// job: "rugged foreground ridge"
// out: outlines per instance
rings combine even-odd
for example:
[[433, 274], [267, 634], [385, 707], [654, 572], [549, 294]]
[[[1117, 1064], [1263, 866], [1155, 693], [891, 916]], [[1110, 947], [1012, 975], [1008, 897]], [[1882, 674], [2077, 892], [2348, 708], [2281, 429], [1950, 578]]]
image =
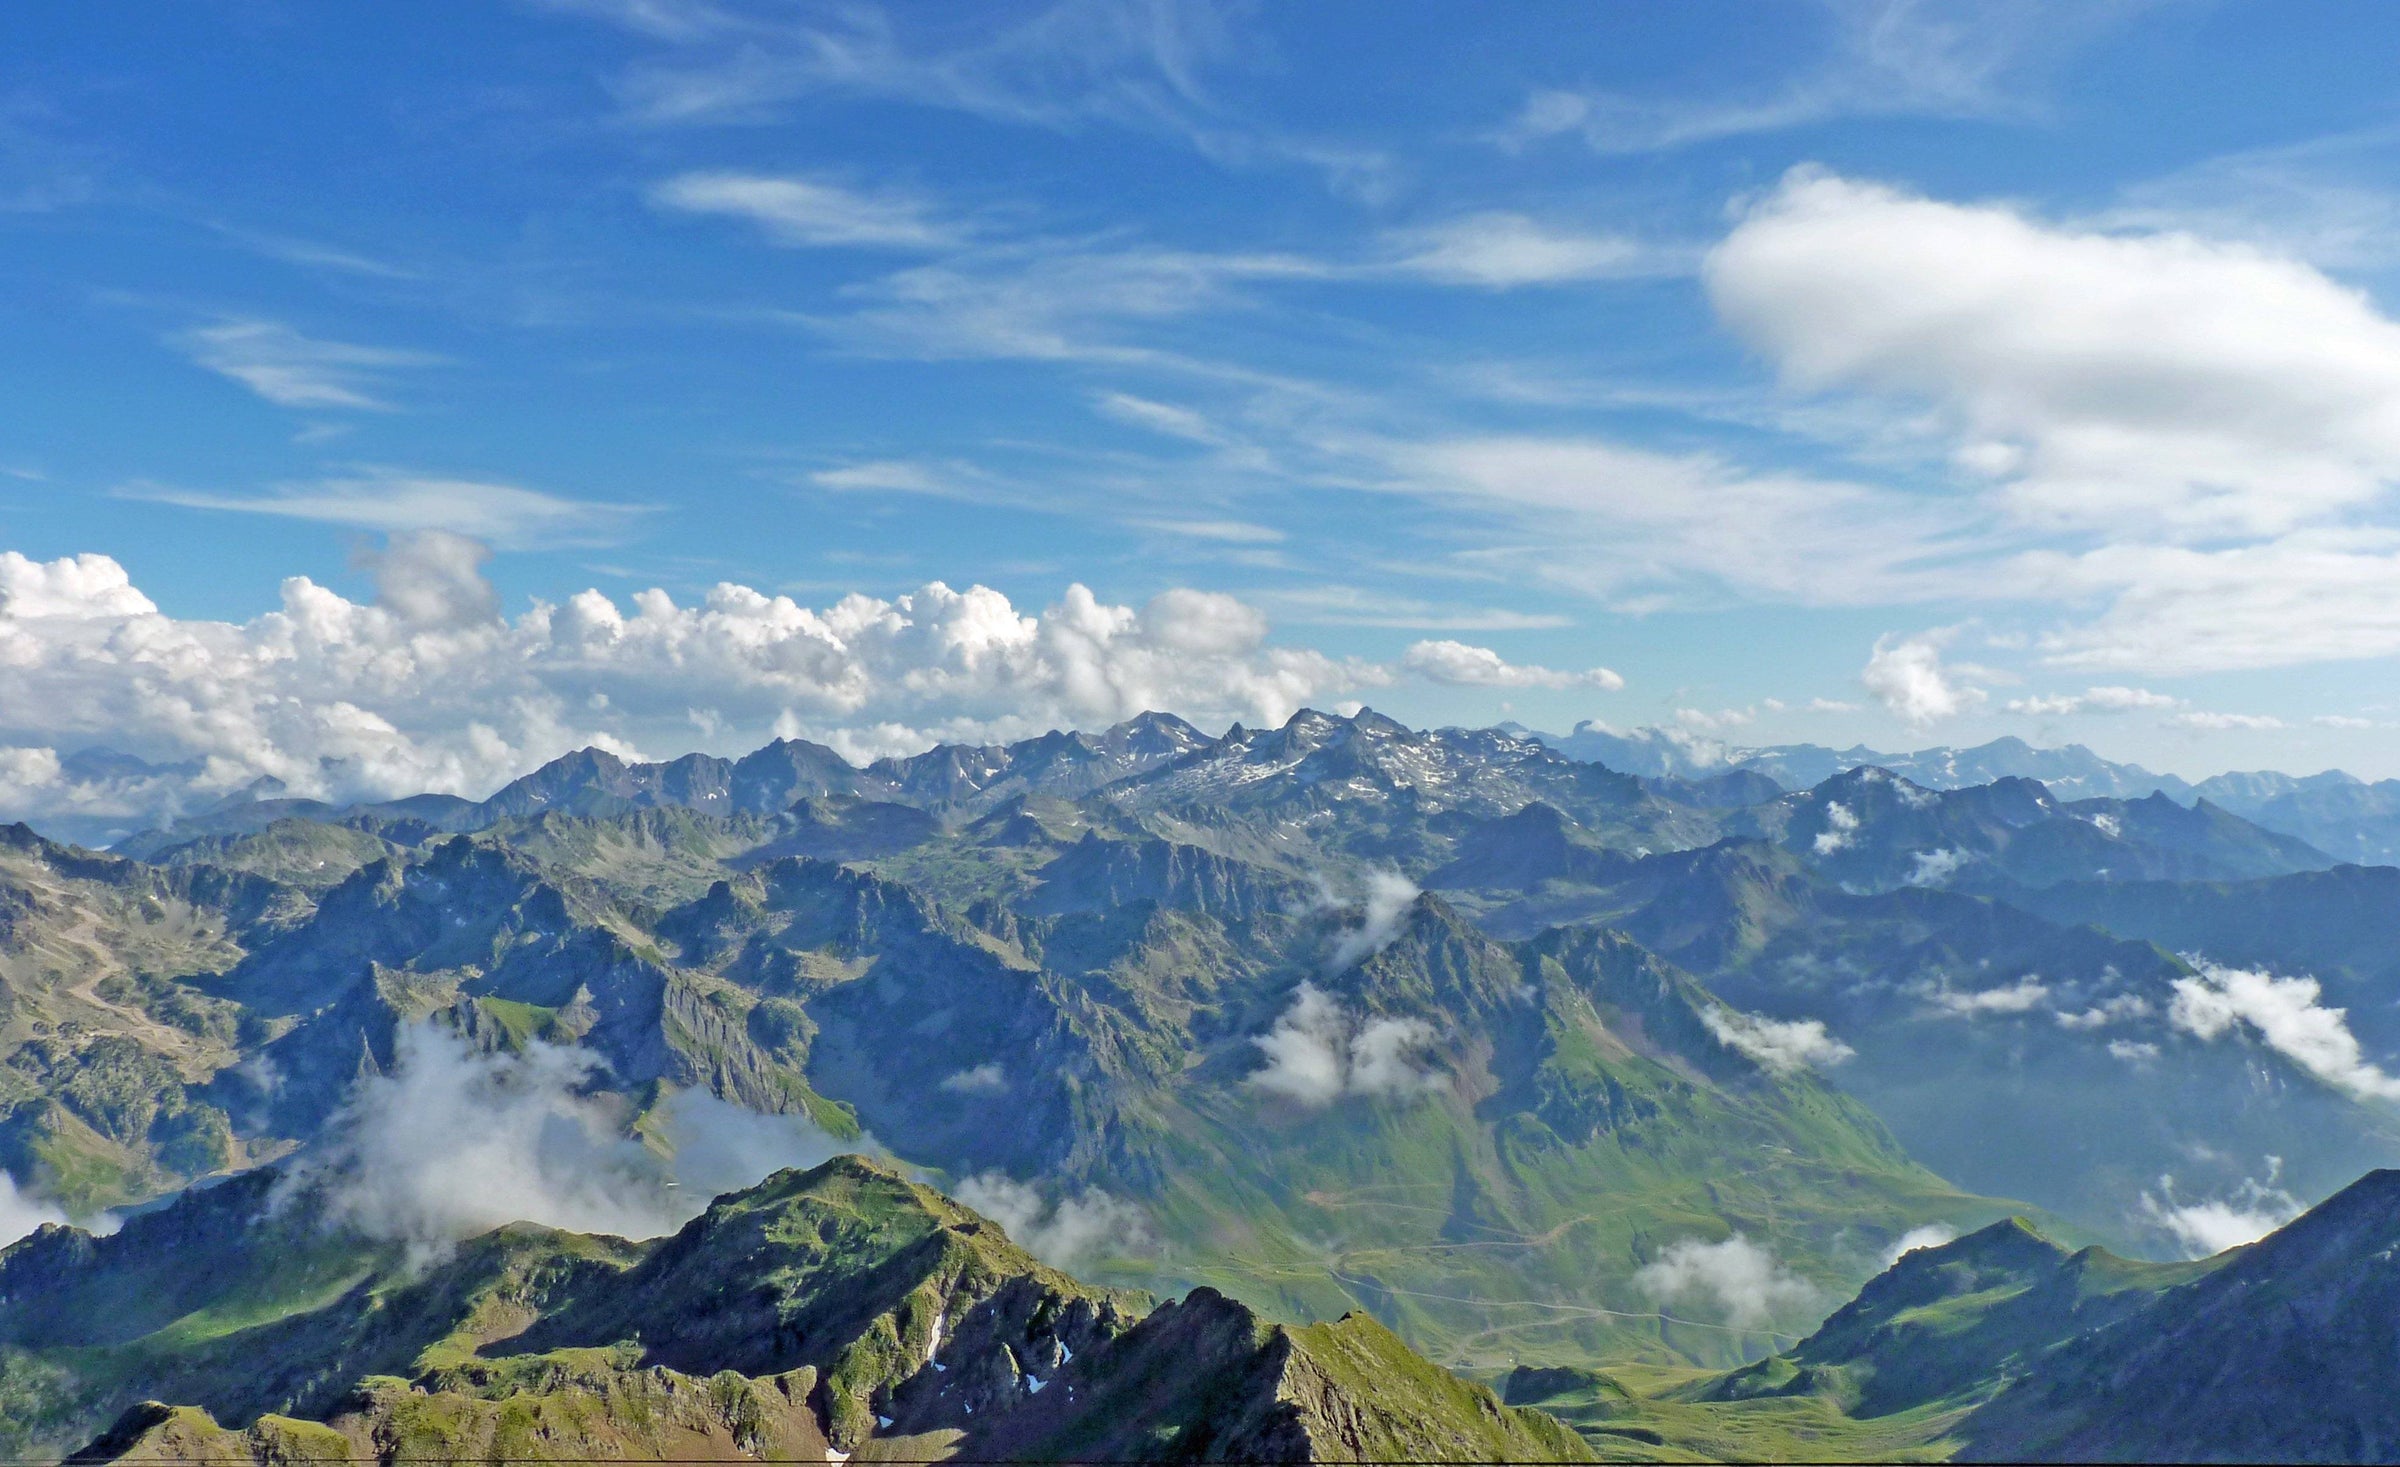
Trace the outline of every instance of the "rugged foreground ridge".
[[[2056, 1244], [2017, 1219], [1903, 1257], [1792, 1351], [1731, 1372], [1680, 1381], [1572, 1367], [1518, 1368], [1502, 1397], [1433, 1365], [1364, 1314], [1306, 1327], [1276, 1324], [1210, 1288], [1165, 1306], [1081, 1284], [1022, 1253], [994, 1224], [887, 1168], [849, 1156], [725, 1197], [676, 1235], [647, 1246], [519, 1227], [476, 1240], [434, 1271], [362, 1282], [321, 1308], [242, 1325], [263, 1280], [234, 1276], [139, 1314], [160, 1247], [224, 1217], [155, 1214], [109, 1240], [53, 1227], [0, 1257], [1, 1314], [13, 1339], [45, 1339], [87, 1370], [115, 1351], [125, 1387], [169, 1379], [190, 1389], [183, 1405], [138, 1401], [73, 1458], [78, 1462], [550, 1460], [1497, 1461], [1873, 1459], [2235, 1461], [2387, 1461], [2400, 1446], [2391, 1321], [2400, 1311], [2400, 1172], [2376, 1172], [2261, 1242], [2190, 1264], [2153, 1264]], [[390, 1365], [335, 1383], [325, 1363]], [[37, 1378], [11, 1353], [11, 1390]]]
[[[134, 1338], [94, 1306], [145, 1284], [151, 1247], [185, 1231], [152, 1224], [106, 1240], [52, 1227], [0, 1260], [9, 1332], [66, 1346], [54, 1360], [113, 1358], [122, 1391], [165, 1380], [191, 1390], [182, 1405], [141, 1400], [73, 1458], [78, 1462], [584, 1460], [1078, 1459], [1240, 1461], [1591, 1461], [1575, 1433], [1432, 1365], [1363, 1314], [1305, 1328], [1274, 1324], [1211, 1289], [1148, 1313], [1143, 1297], [1088, 1287], [1030, 1257], [991, 1222], [886, 1167], [848, 1155], [723, 1198], [676, 1234], [647, 1246], [521, 1227], [476, 1240], [429, 1274], [366, 1278], [322, 1307], [242, 1328], [234, 1317], [257, 1302], [256, 1279]], [[333, 1363], [368, 1369], [345, 1383], [328, 1378]]]

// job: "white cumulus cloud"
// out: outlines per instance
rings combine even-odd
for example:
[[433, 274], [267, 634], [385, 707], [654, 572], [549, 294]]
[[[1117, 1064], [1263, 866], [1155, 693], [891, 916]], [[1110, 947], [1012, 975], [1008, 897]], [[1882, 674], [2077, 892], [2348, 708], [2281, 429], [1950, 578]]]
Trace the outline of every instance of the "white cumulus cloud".
[[1668, 1246], [1659, 1258], [1637, 1270], [1633, 1283], [1647, 1296], [1665, 1306], [1688, 1304], [1711, 1310], [1739, 1329], [1763, 1329], [1784, 1318], [1821, 1309], [1825, 1296], [1815, 1285], [1785, 1269], [1770, 1250], [1738, 1233], [1717, 1243], [1687, 1237]]
[[1957, 675], [1942, 662], [1939, 639], [1929, 636], [1902, 638], [1887, 636], [1878, 639], [1859, 680], [1875, 699], [1914, 728], [1922, 728], [1970, 710], [1985, 701], [1985, 693], [1960, 681]]
[[2269, 1046], [2320, 1079], [2358, 1097], [2400, 1101], [2400, 1079], [2369, 1060], [2347, 1022], [2346, 1009], [2322, 1005], [2320, 983], [2311, 977], [2278, 978], [2262, 972], [2202, 963], [2196, 976], [2175, 980], [2169, 1023], [2206, 1041], [2244, 1028], [2253, 1032]]
[[2253, 1242], [2296, 1218], [2305, 1209], [2299, 1200], [2276, 1186], [2277, 1159], [2271, 1157], [2267, 1180], [2247, 1179], [2225, 1196], [2190, 1202], [2178, 1201], [2173, 1176], [2161, 1176], [2157, 1192], [2144, 1192], [2139, 1200], [2135, 1218], [2175, 1240], [2190, 1258], [2205, 1257]]
[[[2400, 471], [2400, 326], [2368, 296], [2295, 257], [2169, 228], [2107, 228], [2042, 220], [2013, 205], [1950, 203], [1803, 169], [1759, 200], [1705, 261], [1703, 275], [1718, 315], [1803, 393], [1851, 395], [1807, 408], [1883, 444], [1910, 439], [1947, 452], [1964, 524], [1950, 585], [2068, 611], [2036, 644], [2052, 666], [2177, 674], [2383, 656], [2400, 649], [2400, 614], [2389, 591], [2400, 566], [2400, 532], [2389, 522]], [[1858, 557], [1876, 560], [1886, 541], [1859, 535]], [[2085, 695], [2074, 711], [2107, 711]]]
[[1853, 1048], [1830, 1035], [1822, 1020], [1779, 1021], [1718, 1006], [1702, 1011], [1703, 1022], [1718, 1040], [1778, 1074], [1791, 1074], [1808, 1067], [1836, 1065], [1855, 1056]]
[[1490, 649], [1445, 639], [1417, 641], [1404, 652], [1400, 666], [1432, 682], [1450, 686], [1560, 689], [1588, 687], [1606, 691], [1622, 690], [1625, 680], [1614, 671], [1601, 666], [1581, 672], [1560, 671], [1536, 665], [1511, 664]]
[[1882, 1262], [1887, 1269], [1908, 1253], [1923, 1249], [1940, 1247], [1955, 1240], [1958, 1235], [1956, 1229], [1945, 1224], [1935, 1223], [1912, 1228], [1900, 1236], [1884, 1252]]
[[1957, 205], [1804, 169], [1763, 200], [1707, 259], [1704, 278], [1720, 316], [1804, 390], [1848, 386], [1925, 399], [1946, 416], [1967, 461], [2005, 483], [2007, 502], [2027, 520], [2198, 533], [2281, 531], [2373, 498], [2400, 472], [2400, 329], [2364, 295], [2295, 260], [2173, 232], [2121, 234], [2052, 226], [2003, 205]]
[[519, 1052], [480, 1053], [449, 1031], [421, 1021], [398, 1031], [392, 1072], [362, 1079], [332, 1124], [322, 1150], [294, 1174], [292, 1185], [321, 1187], [327, 1217], [372, 1237], [404, 1244], [420, 1260], [439, 1257], [457, 1242], [516, 1220], [632, 1238], [658, 1237], [699, 1213], [716, 1193], [753, 1184], [780, 1166], [815, 1164], [841, 1148], [803, 1119], [758, 1116], [704, 1094], [678, 1095], [670, 1104], [664, 1129], [678, 1150], [672, 1162], [653, 1153], [628, 1133], [631, 1116], [611, 1097], [588, 1093], [600, 1062], [586, 1050], [536, 1043]]
[[[887, 752], [1109, 724], [1148, 709], [1174, 710], [1202, 722], [1281, 723], [1300, 707], [1389, 683], [1389, 668], [1267, 644], [1267, 621], [1254, 607], [1217, 593], [1170, 589], [1141, 608], [1104, 603], [1078, 584], [1038, 615], [1021, 612], [996, 590], [934, 583], [889, 601], [855, 594], [821, 610], [728, 581], [689, 605], [653, 589], [622, 603], [593, 589], [504, 618], [478, 568], [479, 546], [433, 531], [398, 539], [371, 560], [380, 591], [374, 604], [355, 602], [303, 576], [283, 582], [279, 608], [241, 624], [166, 616], [109, 557], [89, 555], [44, 563], [0, 551], [0, 749], [14, 750], [0, 784], [0, 818], [125, 817], [128, 830], [272, 776], [297, 795], [352, 800], [434, 791], [479, 797], [551, 757], [590, 744], [624, 754], [689, 748], [694, 710], [705, 710], [723, 743], [747, 749], [780, 732]], [[184, 772], [79, 782], [61, 756], [101, 744]]]
[[1000, 1224], [1014, 1241], [1041, 1260], [1059, 1268], [1070, 1268], [1100, 1253], [1136, 1251], [1148, 1245], [1150, 1237], [1146, 1217], [1136, 1205], [1094, 1188], [1051, 1200], [1039, 1188], [994, 1170], [964, 1178], [951, 1192], [959, 1202]]
[[1431, 1025], [1414, 1017], [1361, 1017], [1312, 984], [1303, 981], [1289, 1007], [1269, 1032], [1253, 1039], [1267, 1063], [1243, 1082], [1248, 1086], [1309, 1107], [1322, 1107], [1347, 1094], [1402, 1098], [1437, 1087], [1441, 1078], [1422, 1057], [1436, 1035]]
[[1959, 991], [1944, 985], [1930, 990], [1927, 995], [1939, 1011], [1961, 1017], [1973, 1017], [1986, 1014], [2015, 1014], [2028, 1012], [2040, 1006], [2049, 995], [2049, 988], [2035, 976], [2027, 975], [2008, 985], [1976, 991]]

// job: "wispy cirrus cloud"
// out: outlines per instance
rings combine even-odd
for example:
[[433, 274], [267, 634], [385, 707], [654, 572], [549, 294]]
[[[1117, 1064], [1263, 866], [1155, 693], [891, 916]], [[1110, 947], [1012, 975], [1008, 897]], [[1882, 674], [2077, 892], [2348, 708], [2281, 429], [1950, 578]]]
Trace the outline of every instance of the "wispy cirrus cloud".
[[509, 547], [605, 544], [620, 538], [654, 506], [577, 499], [511, 484], [377, 468], [351, 475], [280, 485], [258, 494], [227, 494], [153, 485], [135, 485], [119, 492], [124, 497], [199, 509], [303, 520], [395, 534], [441, 531]]
[[1405, 630], [1483, 632], [1557, 629], [1572, 624], [1569, 618], [1555, 613], [1531, 613], [1459, 602], [1440, 602], [1342, 584], [1314, 584], [1256, 592], [1254, 597], [1288, 621], [1305, 625], [1376, 627]]
[[210, 229], [229, 243], [257, 255], [309, 269], [326, 270], [367, 278], [398, 281], [418, 278], [420, 271], [361, 251], [286, 234], [248, 229], [219, 221], [207, 224]]
[[1502, 289], [1683, 273], [1693, 267], [1698, 252], [1664, 249], [1620, 233], [1570, 229], [1539, 221], [1520, 213], [1502, 211], [1467, 215], [1391, 234], [1386, 241], [1396, 254], [1388, 269], [1442, 283]]
[[898, 102], [963, 113], [1006, 124], [1064, 131], [1097, 122], [1176, 139], [1221, 167], [1293, 166], [1315, 171], [1337, 192], [1360, 198], [1387, 198], [1397, 185], [1400, 166], [1380, 149], [1310, 135], [1254, 118], [1216, 95], [1210, 73], [1249, 62], [1252, 48], [1236, 7], [1213, 0], [1066, 0], [965, 25], [915, 8], [863, 4], [810, 12], [760, 5], [687, 3], [683, 0], [547, 0], [547, 8], [597, 19], [659, 43], [660, 51], [624, 73], [616, 89], [630, 116], [655, 126], [720, 124], [770, 119], [805, 101], [830, 98]]
[[2400, 580], [2400, 528], [2345, 527], [2306, 530], [2249, 544], [2206, 546], [2123, 543], [2027, 556], [2019, 568], [2035, 590], [2072, 603], [2099, 603], [2098, 614], [2070, 621], [2045, 636], [2040, 647], [2047, 661], [2073, 669], [2178, 673], [2263, 668], [2400, 654], [2400, 601], [2390, 591]]
[[885, 493], [955, 499], [989, 500], [1006, 491], [985, 472], [972, 464], [950, 460], [894, 458], [865, 460], [809, 472], [804, 479], [811, 486], [840, 493]]
[[683, 173], [658, 184], [650, 193], [655, 206], [679, 212], [730, 217], [756, 224], [776, 243], [798, 246], [938, 250], [958, 245], [966, 238], [962, 226], [937, 218], [930, 200], [892, 190], [868, 191], [821, 179], [725, 171]]
[[1225, 435], [1201, 413], [1190, 408], [1119, 391], [1102, 393], [1094, 402], [1095, 409], [1104, 417], [1165, 436], [1205, 444], [1217, 445], [1225, 442]]
[[2091, 686], [2079, 693], [2028, 696], [2009, 700], [2005, 706], [2008, 712], [2042, 716], [2054, 716], [2091, 713], [2110, 714], [2171, 710], [2182, 706], [2182, 699], [2142, 688], [2119, 685]]
[[1164, 535], [1229, 545], [1276, 545], [1288, 539], [1284, 531], [1243, 520], [1218, 519], [1148, 518], [1130, 522], [1136, 527]]
[[233, 380], [268, 401], [284, 407], [391, 410], [394, 405], [379, 395], [386, 380], [396, 371], [440, 365], [448, 359], [431, 353], [371, 346], [310, 337], [284, 323], [260, 318], [231, 318], [177, 332], [168, 341], [202, 367]]
[[2027, 120], [2044, 114], [2044, 83], [2057, 64], [2141, 7], [2140, 3], [2074, 3], [2070, 0], [2030, 0], [2014, 5], [1958, 6], [1923, 0], [1827, 0], [1822, 49], [1780, 84], [1747, 94], [1634, 94], [1617, 90], [1553, 86], [1533, 90], [1514, 117], [1491, 133], [1491, 141], [1511, 149], [1562, 136], [1575, 137], [1599, 153], [1622, 154], [1657, 151], [1852, 117], [1913, 117]]
[[2126, 188], [2117, 203], [2092, 222], [2109, 230], [2172, 231], [2245, 242], [2331, 270], [2378, 270], [2400, 262], [2400, 192], [2390, 184], [2400, 153], [2400, 128], [2387, 125], [2334, 133], [2297, 142], [2223, 154]]
[[709, 0], [530, 0], [534, 8], [599, 20], [636, 33], [667, 41], [692, 41], [739, 28], [735, 13]]
[[1327, 279], [1332, 273], [1321, 261], [1288, 253], [1209, 253], [1134, 246], [1098, 249], [1043, 240], [1001, 250], [955, 255], [865, 281], [847, 291], [852, 309], [810, 317], [805, 323], [845, 347], [874, 354], [935, 359], [1014, 359], [1085, 362], [1158, 368], [1205, 367], [1181, 351], [1145, 340], [1139, 328], [1246, 304], [1245, 288], [1262, 283]]
[[1956, 557], [1985, 550], [1975, 512], [1954, 502], [1887, 489], [1870, 483], [1748, 468], [1714, 454], [1661, 452], [1594, 437], [1510, 435], [1382, 444], [1390, 490], [1502, 513], [1519, 531], [1539, 538], [1502, 551], [1551, 583], [1623, 604], [1662, 594], [1685, 603], [1732, 597], [1809, 604], [1890, 604], [1951, 594]]

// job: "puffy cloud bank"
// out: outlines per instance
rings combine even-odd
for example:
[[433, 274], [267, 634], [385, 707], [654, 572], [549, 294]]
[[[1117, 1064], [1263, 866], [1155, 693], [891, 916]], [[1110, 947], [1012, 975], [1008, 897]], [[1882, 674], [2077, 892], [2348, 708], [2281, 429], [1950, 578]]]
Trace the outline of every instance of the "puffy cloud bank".
[[804, 1120], [748, 1112], [702, 1092], [679, 1093], [667, 1105], [663, 1130], [675, 1153], [664, 1159], [626, 1134], [630, 1117], [616, 1098], [587, 1092], [599, 1061], [585, 1050], [536, 1043], [519, 1052], [479, 1052], [448, 1030], [422, 1021], [399, 1031], [391, 1074], [363, 1078], [333, 1123], [325, 1147], [295, 1174], [295, 1184], [321, 1187], [327, 1218], [374, 1238], [403, 1244], [420, 1262], [438, 1258], [457, 1242], [517, 1220], [636, 1239], [664, 1235], [702, 1211], [714, 1195], [753, 1184], [781, 1167], [814, 1165], [845, 1148]]
[[[1327, 963], [1328, 972], [1338, 973], [1380, 951], [1395, 940], [1421, 889], [1397, 871], [1375, 870], [1364, 877], [1361, 923], [1338, 941]], [[1337, 901], [1329, 886], [1326, 890], [1329, 906]]]
[[[591, 589], [507, 619], [480, 568], [484, 546], [453, 534], [398, 535], [369, 561], [378, 585], [373, 603], [357, 603], [303, 576], [284, 581], [277, 609], [240, 624], [168, 617], [105, 555], [42, 562], [0, 551], [0, 817], [71, 825], [79, 838], [137, 828], [272, 777], [294, 794], [345, 801], [436, 791], [478, 797], [557, 754], [591, 744], [623, 754], [674, 755], [712, 733], [745, 748], [777, 734], [818, 737], [855, 757], [1112, 723], [1147, 709], [1173, 710], [1204, 723], [1278, 724], [1308, 701], [1334, 701], [1410, 674], [1465, 686], [1609, 686], [1614, 674], [1549, 674], [1455, 642], [1392, 667], [1269, 644], [1264, 615], [1230, 596], [1176, 588], [1138, 608], [1104, 603], [1079, 585], [1035, 615], [990, 588], [932, 584], [889, 601], [855, 594], [821, 610], [728, 582], [688, 606], [655, 589], [620, 602]], [[101, 746], [142, 762], [75, 756]]]
[[2309, 977], [2278, 978], [2259, 972], [2203, 963], [2197, 976], [2177, 980], [2168, 1018], [2171, 1025], [2207, 1041], [2244, 1028], [2253, 1032], [2271, 1048], [2329, 1084], [2362, 1098], [2400, 1101], [2400, 1080], [2369, 1060], [2347, 1023], [2345, 1008], [2323, 1006], [2319, 981]]
[[1624, 688], [1624, 679], [1613, 670], [1603, 667], [1581, 672], [1565, 672], [1535, 665], [1509, 665], [1493, 650], [1446, 639], [1420, 641], [1409, 646], [1400, 663], [1404, 668], [1440, 685], [1472, 687], [1566, 689], [1586, 686], [1610, 692]]
[[1950, 988], [1946, 982], [1925, 987], [1924, 993], [1938, 1013], [1968, 1018], [1989, 1014], [2022, 1014], [2041, 1007], [2049, 996], [2050, 988], [2035, 975], [2025, 975], [2012, 984], [1975, 991], [1961, 991]]
[[2227, 1196], [2186, 1203], [2178, 1200], [2173, 1176], [2161, 1176], [2157, 1192], [2145, 1192], [2138, 1201], [2137, 1220], [2169, 1236], [2192, 1258], [2204, 1257], [2253, 1242], [2298, 1217], [2305, 1210], [2301, 1201], [2275, 1185], [2280, 1168], [2278, 1159], [2270, 1157], [2267, 1180], [2246, 1179]]
[[1914, 728], [1920, 729], [1976, 708], [1986, 697], [1980, 690], [1962, 684], [1941, 659], [1939, 639], [1928, 635], [1900, 641], [1888, 636], [1878, 640], [1860, 677], [1862, 686], [1884, 706]]
[[1042, 1261], [1065, 1270], [1106, 1251], [1139, 1250], [1150, 1243], [1147, 1221], [1138, 1206], [1094, 1188], [1052, 1201], [1037, 1187], [993, 1170], [966, 1178], [951, 1190], [958, 1201], [1000, 1224], [1013, 1240]]
[[1930, 399], [1956, 434], [1961, 465], [2005, 483], [2009, 500], [2024, 516], [2114, 527], [2143, 520], [2172, 531], [2274, 531], [2372, 498], [2400, 471], [2400, 329], [2364, 296], [2300, 262], [2178, 233], [2112, 234], [2047, 225], [2004, 206], [1951, 204], [1813, 171], [1794, 173], [1712, 252], [1704, 274], [1719, 315], [1803, 388], [1850, 386]]
[[65, 1213], [53, 1203], [19, 1187], [13, 1176], [6, 1172], [0, 1172], [0, 1246], [6, 1246], [32, 1233], [45, 1224], [63, 1224], [69, 1221]]
[[1887, 1248], [1882, 1256], [1883, 1265], [1888, 1268], [1909, 1253], [1923, 1249], [1940, 1247], [1958, 1238], [1956, 1229], [1945, 1224], [1935, 1223], [1918, 1226], [1904, 1233]]
[[1793, 1074], [1807, 1067], [1840, 1064], [1856, 1054], [1850, 1046], [1831, 1036], [1821, 1020], [1780, 1021], [1715, 1006], [1702, 1013], [1703, 1022], [1717, 1039], [1777, 1074]]
[[[1966, 505], [1947, 549], [1968, 557], [1976, 586], [1995, 597], [2099, 609], [2043, 638], [2039, 650], [2059, 666], [2179, 673], [2384, 655], [2400, 650], [2400, 616], [2388, 591], [2400, 564], [2392, 491], [2400, 482], [2400, 327], [2366, 294], [2291, 256], [2180, 231], [2126, 231], [2044, 220], [2010, 204], [1949, 202], [1803, 168], [1762, 196], [1704, 262], [1703, 278], [1719, 318], [1803, 392], [1858, 394], [1853, 408], [1947, 456]], [[1880, 647], [1868, 681], [1880, 699], [1914, 724], [1949, 715], [1962, 691], [1917, 641]], [[2076, 702], [2102, 712], [2122, 690], [2096, 690]], [[1872, 563], [1883, 539], [1861, 534], [1857, 556]]]
[[1435, 1036], [1431, 1025], [1420, 1019], [1395, 1017], [1362, 1018], [1313, 985], [1303, 982], [1290, 1006], [1267, 1034], [1252, 1039], [1268, 1060], [1265, 1067], [1247, 1077], [1246, 1085], [1308, 1107], [1322, 1107], [1345, 1095], [1400, 1097], [1424, 1093], [1440, 1084], [1440, 1077], [1421, 1057]]
[[1822, 856], [1830, 856], [1850, 846], [1861, 823], [1859, 817], [1841, 802], [1828, 800], [1825, 807], [1827, 828], [1816, 836], [1812, 846], [1815, 853]]
[[1825, 1299], [1817, 1286], [1785, 1269], [1770, 1250], [1738, 1233], [1714, 1244], [1691, 1237], [1669, 1245], [1659, 1257], [1635, 1272], [1635, 1287], [1662, 1306], [1686, 1305], [1716, 1313], [1730, 1326], [1752, 1330], [1768, 1328], [1781, 1318], [1822, 1310]]

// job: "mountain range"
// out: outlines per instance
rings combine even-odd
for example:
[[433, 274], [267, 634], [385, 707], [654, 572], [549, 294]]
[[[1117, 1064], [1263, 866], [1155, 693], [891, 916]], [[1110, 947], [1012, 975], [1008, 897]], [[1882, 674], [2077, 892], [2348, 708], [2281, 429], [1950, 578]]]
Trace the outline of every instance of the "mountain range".
[[2038, 780], [2063, 799], [2166, 797], [2184, 805], [2203, 800], [2271, 830], [2303, 841], [2341, 859], [2366, 865], [2400, 862], [2400, 778], [2369, 782], [2335, 769], [2304, 777], [2269, 771], [2223, 773], [2195, 782], [2106, 759], [2079, 744], [2042, 749], [2012, 736], [1969, 748], [1934, 747], [1900, 754], [1858, 746], [1840, 750], [1809, 744], [1746, 747], [1673, 729], [1641, 728], [1620, 734], [1588, 720], [1562, 736], [1509, 727], [1572, 756], [1652, 778], [1697, 782], [1750, 773], [1788, 789], [1808, 788], [1844, 771], [1864, 766], [1882, 768], [1927, 788], [1954, 789], [2012, 778]]
[[[2400, 1158], [2386, 876], [2215, 800], [2007, 773], [1971, 784], [1861, 763], [1792, 789], [1764, 765], [1630, 773], [1510, 730], [1411, 730], [1379, 715], [1311, 713], [1212, 739], [1172, 717], [860, 766], [791, 739], [736, 760], [568, 755], [481, 801], [429, 796], [341, 809], [262, 792], [99, 852], [0, 831], [0, 1154], [27, 1237], [0, 1256], [0, 1422], [23, 1454], [99, 1442], [98, 1457], [318, 1457], [583, 1442], [589, 1456], [848, 1451], [900, 1437], [942, 1454], [1344, 1457], [1689, 1449], [1731, 1456], [1819, 1417], [1859, 1451], [1972, 1409], [1908, 1450], [2023, 1452], [2100, 1440], [2020, 1412], [2015, 1357], [1993, 1345], [1905, 1403], [1849, 1318], [1954, 1236], [2038, 1272], [2018, 1233], [2165, 1300], [2203, 1277], [2180, 1259], [2220, 1256]], [[1047, 1313], [969, 1371], [921, 1344], [997, 1296], [899, 1302], [954, 1263]], [[1571, 1421], [1579, 1438], [1476, 1394], [1478, 1378]], [[2106, 1308], [2039, 1325], [2061, 1361]], [[752, 1300], [696, 1336], [695, 1300]], [[113, 1237], [56, 1225], [109, 1212]]]

